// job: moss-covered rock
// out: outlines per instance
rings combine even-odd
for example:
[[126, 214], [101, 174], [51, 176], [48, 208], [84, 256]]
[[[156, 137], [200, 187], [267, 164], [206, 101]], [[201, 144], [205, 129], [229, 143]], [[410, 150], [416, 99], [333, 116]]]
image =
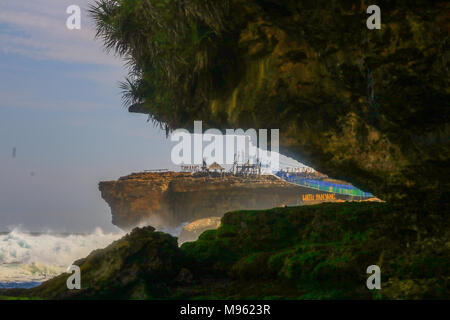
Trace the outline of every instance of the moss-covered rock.
[[[183, 244], [181, 250], [196, 263], [195, 270], [202, 274], [214, 276], [227, 274], [242, 286], [246, 282], [249, 288], [255, 288], [252, 297], [261, 297], [260, 291], [268, 295], [286, 296], [281, 292], [288, 292], [289, 298], [444, 298], [449, 296], [450, 257], [448, 221], [441, 221], [441, 225], [432, 227], [433, 231], [417, 230], [417, 223], [424, 225], [437, 223], [426, 219], [419, 221], [401, 221], [391, 217], [395, 210], [386, 204], [351, 203], [345, 204], [328, 204], [288, 208], [280, 208], [259, 212], [245, 211], [229, 213], [223, 217], [221, 226], [218, 230], [205, 232], [196, 242]], [[366, 288], [366, 270], [369, 265], [379, 265], [382, 272], [383, 289], [375, 294]], [[232, 297], [248, 297], [249, 291], [244, 294], [231, 290]]]
[[[197, 241], [184, 243], [179, 249], [175, 237], [155, 231], [150, 227], [138, 229], [104, 249], [94, 251], [86, 258], [75, 262], [82, 270], [82, 290], [67, 290], [66, 285], [67, 274], [63, 274], [31, 290], [0, 290], [0, 295], [48, 298], [68, 298], [181, 299], [229, 298], [282, 299], [444, 299], [450, 298], [450, 221], [439, 216], [429, 217], [418, 215], [414, 218], [404, 219], [406, 215], [385, 203], [329, 203], [317, 205], [281, 208], [262, 211], [238, 211], [225, 214], [218, 229], [205, 231]], [[381, 290], [369, 291], [366, 286], [367, 268], [371, 265], [378, 265], [381, 269]]]
[[[99, 33], [105, 37], [107, 45], [131, 55], [134, 67], [141, 72], [127, 94], [135, 97], [130, 111], [146, 113], [169, 128], [191, 128], [194, 120], [203, 120], [204, 127], [231, 128], [279, 128], [283, 152], [288, 153], [330, 176], [346, 180], [384, 200], [411, 205], [411, 209], [423, 214], [430, 212], [448, 212], [449, 182], [449, 133], [448, 104], [450, 100], [449, 59], [448, 49], [450, 22], [448, 15], [450, 4], [445, 1], [416, 0], [412, 1], [384, 0], [376, 1], [382, 12], [382, 30], [368, 30], [366, 26], [368, 1], [308, 0], [227, 0], [193, 1], [103, 1], [116, 4], [115, 9], [103, 15], [100, 8], [95, 16], [108, 18], [99, 25]], [[164, 41], [149, 41], [160, 35], [164, 34]]]

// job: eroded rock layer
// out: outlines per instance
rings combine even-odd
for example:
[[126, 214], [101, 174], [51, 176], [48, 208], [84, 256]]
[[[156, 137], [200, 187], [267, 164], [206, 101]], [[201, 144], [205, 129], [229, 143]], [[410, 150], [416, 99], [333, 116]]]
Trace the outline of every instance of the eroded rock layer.
[[126, 230], [141, 224], [149, 224], [153, 226], [176, 227], [184, 223], [212, 216], [221, 216], [227, 211], [246, 209], [264, 209], [287, 205], [298, 204], [302, 194], [315, 194], [316, 191], [291, 184], [272, 176], [258, 176], [246, 178], [233, 176], [217, 177], [195, 177], [191, 173], [175, 172], [162, 172], [160, 173], [138, 173], [123, 177], [116, 181], [110, 181], [100, 182], [99, 187], [102, 197], [111, 207], [112, 217], [112, 222], [119, 227]]

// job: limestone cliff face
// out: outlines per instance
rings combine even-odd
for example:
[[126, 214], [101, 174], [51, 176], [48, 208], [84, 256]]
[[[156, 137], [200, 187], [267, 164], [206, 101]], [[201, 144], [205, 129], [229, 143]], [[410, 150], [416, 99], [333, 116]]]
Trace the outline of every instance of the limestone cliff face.
[[276, 207], [282, 205], [297, 204], [305, 190], [304, 188], [287, 183], [273, 176], [261, 176], [253, 178], [244, 178], [229, 176], [221, 178], [205, 177], [194, 177], [191, 173], [173, 172], [165, 173], [139, 173], [120, 178], [118, 181], [110, 181], [100, 182], [99, 187], [102, 197], [111, 207], [112, 217], [112, 223], [123, 229], [129, 229], [140, 224], [149, 224], [155, 226], [176, 227], [183, 223], [212, 216], [221, 216], [228, 211], [246, 209], [264, 209]]
[[194, 221], [184, 226], [178, 238], [178, 244], [181, 245], [186, 242], [196, 241], [198, 238], [204, 231], [216, 229], [220, 226], [221, 222], [221, 217], [208, 217], [210, 218], [205, 218]]

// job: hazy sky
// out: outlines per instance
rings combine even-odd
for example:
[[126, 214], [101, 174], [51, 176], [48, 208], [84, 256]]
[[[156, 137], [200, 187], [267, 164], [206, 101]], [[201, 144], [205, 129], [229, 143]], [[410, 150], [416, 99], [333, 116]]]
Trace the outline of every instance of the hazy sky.
[[[134, 171], [169, 166], [171, 145], [163, 132], [146, 122], [146, 116], [129, 114], [122, 106], [117, 82], [122, 80], [126, 72], [121, 61], [103, 52], [100, 41], [94, 41], [94, 33], [91, 22], [85, 17], [88, 0], [0, 0], [0, 232], [21, 225], [24, 230], [35, 231], [47, 230], [73, 232], [88, 232], [99, 226], [106, 230], [113, 230], [109, 208], [101, 198], [97, 186], [99, 180], [114, 179]], [[81, 30], [70, 30], [66, 29], [67, 7], [73, 4], [80, 5], [83, 16]], [[13, 148], [17, 149], [13, 159]]]

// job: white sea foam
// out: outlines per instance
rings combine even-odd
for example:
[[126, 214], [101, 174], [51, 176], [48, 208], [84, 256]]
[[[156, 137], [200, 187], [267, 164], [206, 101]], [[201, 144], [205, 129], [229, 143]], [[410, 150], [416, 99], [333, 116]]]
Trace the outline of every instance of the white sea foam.
[[47, 280], [63, 272], [76, 260], [87, 256], [92, 250], [96, 249], [103, 248], [124, 235], [124, 233], [104, 233], [100, 228], [91, 234], [81, 235], [66, 235], [44, 234], [34, 235], [15, 229], [9, 233], [0, 235], [0, 282], [19, 282], [42, 281]]
[[138, 228], [139, 227], [151, 226], [154, 227], [156, 231], [159, 231], [167, 233], [175, 237], [179, 236], [184, 226], [188, 224], [190, 222], [185, 222], [175, 227], [168, 227], [166, 221], [160, 217], [156, 216], [152, 216], [145, 219], [138, 224]]

